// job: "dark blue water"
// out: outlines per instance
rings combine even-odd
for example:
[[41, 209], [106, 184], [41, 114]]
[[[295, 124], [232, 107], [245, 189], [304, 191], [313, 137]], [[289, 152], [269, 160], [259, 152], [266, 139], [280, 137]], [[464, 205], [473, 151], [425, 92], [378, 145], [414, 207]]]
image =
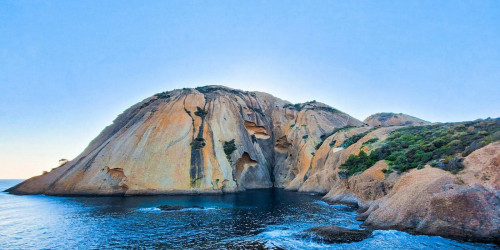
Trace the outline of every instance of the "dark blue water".
[[[331, 206], [321, 201], [319, 196], [270, 189], [272, 190], [258, 190], [228, 195], [113, 197], [52, 197], [40, 195], [32, 196], [15, 196], [0, 192], [0, 249], [48, 248], [52, 249], [95, 248], [182, 248], [274, 248], [297, 249], [320, 248], [369, 249], [378, 248], [437, 249], [494, 249], [494, 245], [460, 242], [439, 237], [417, 236], [397, 231], [375, 231], [374, 236], [361, 242], [346, 244], [325, 244], [303, 237], [300, 232], [313, 226], [332, 224], [350, 228], [359, 228], [360, 223], [354, 219], [356, 214], [351, 208], [340, 205]], [[191, 206], [196, 205], [206, 209], [188, 209], [166, 212], [155, 207], [166, 204]], [[0, 180], [0, 189], [3, 190], [20, 182], [9, 180]]]

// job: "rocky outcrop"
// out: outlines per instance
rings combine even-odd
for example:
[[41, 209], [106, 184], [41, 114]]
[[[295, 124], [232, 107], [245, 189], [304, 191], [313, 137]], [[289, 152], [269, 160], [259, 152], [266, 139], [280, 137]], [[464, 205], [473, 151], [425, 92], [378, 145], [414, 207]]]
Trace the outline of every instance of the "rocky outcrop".
[[427, 125], [431, 123], [415, 117], [400, 113], [399, 114], [393, 113], [379, 113], [368, 116], [363, 122], [371, 126], [381, 127], [392, 126], [410, 126]]
[[394, 229], [426, 234], [437, 235], [475, 241], [499, 242], [500, 230], [500, 193], [498, 189], [500, 172], [500, 142], [495, 142], [470, 154], [464, 161], [465, 169], [456, 175], [438, 168], [434, 168], [428, 165], [423, 169], [414, 169], [406, 173], [401, 174], [393, 173], [384, 175], [383, 170], [388, 168], [384, 161], [380, 161], [363, 173], [347, 178], [329, 177], [335, 180], [329, 192], [324, 196], [324, 200], [331, 203], [341, 203], [360, 207], [358, 219], [363, 220], [365, 225], [376, 229]]
[[8, 190], [15, 194], [88, 195], [120, 195], [182, 193], [209, 193], [232, 192], [255, 188], [279, 187], [297, 189], [303, 182], [311, 163], [315, 149], [322, 135], [344, 126], [360, 126], [364, 123], [322, 103], [312, 102], [294, 105], [265, 93], [241, 91], [219, 86], [207, 86], [194, 89], [179, 89], [157, 94], [133, 106], [117, 117], [113, 123], [101, 132], [78, 157], [41, 176], [34, 177]]
[[[383, 173], [389, 166], [382, 160], [363, 172], [347, 178], [339, 178], [339, 167], [352, 154], [356, 155], [363, 151], [368, 152], [382, 144], [391, 132], [400, 127], [381, 127], [372, 131], [362, 127], [343, 130], [328, 137], [315, 154], [311, 170], [308, 178], [298, 191], [327, 193], [322, 199], [330, 203], [340, 203], [360, 207], [358, 219], [363, 220], [366, 226], [381, 229], [396, 229], [418, 233], [481, 241], [498, 242], [500, 215], [499, 183], [500, 173], [500, 142], [495, 142], [473, 152], [463, 160], [464, 169], [456, 174], [451, 173], [438, 168], [427, 166], [423, 169], [414, 169], [406, 173], [399, 174], [395, 172], [389, 174]], [[339, 148], [346, 139], [367, 131], [369, 132], [356, 142], [346, 148]]]
[[[455, 175], [437, 168], [427, 167], [421, 170], [414, 169], [402, 176], [388, 195], [371, 203], [364, 215], [366, 219], [365, 224], [377, 228], [406, 230], [420, 233], [460, 238], [467, 240], [476, 240], [500, 242], [500, 192], [495, 186], [499, 184], [490, 180], [498, 180], [500, 173], [497, 160], [500, 156], [500, 142], [496, 142], [474, 152], [466, 158], [464, 171]], [[480, 154], [483, 164], [477, 164], [476, 160]], [[477, 172], [485, 173], [486, 178]], [[490, 171], [496, 169], [495, 173]]]
[[[325, 200], [332, 202], [343, 200], [350, 204], [358, 204], [355, 192], [353, 193], [354, 188], [350, 188], [348, 179], [341, 180], [338, 175], [340, 165], [345, 162], [350, 155], [358, 155], [361, 150], [368, 152], [376, 145], [372, 144], [365, 144], [371, 139], [375, 138], [381, 141], [385, 140], [389, 133], [400, 127], [394, 127], [380, 128], [373, 130], [369, 127], [359, 127], [357, 128], [349, 128], [341, 130], [327, 138], [321, 146], [316, 152], [313, 161], [312, 168], [307, 179], [304, 184], [300, 187], [299, 191], [304, 192], [315, 192], [327, 194]], [[344, 149], [342, 146], [347, 138], [364, 133], [368, 133], [353, 144]], [[371, 175], [373, 170], [364, 172], [361, 176]], [[357, 178], [361, 178], [359, 175]]]

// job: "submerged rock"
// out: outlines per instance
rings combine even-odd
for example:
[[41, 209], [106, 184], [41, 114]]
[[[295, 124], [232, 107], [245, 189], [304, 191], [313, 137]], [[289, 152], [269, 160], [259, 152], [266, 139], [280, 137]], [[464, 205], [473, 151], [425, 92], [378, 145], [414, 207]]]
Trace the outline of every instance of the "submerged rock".
[[204, 207], [198, 206], [190, 206], [172, 205], [163, 205], [158, 207], [158, 209], [165, 211], [175, 211], [184, 209], [193, 208], [200, 209], [204, 209]]
[[330, 243], [344, 243], [362, 241], [372, 235], [371, 231], [365, 230], [361, 230], [351, 229], [330, 225], [332, 226], [320, 226], [311, 228], [306, 230], [306, 234], [324, 241]]

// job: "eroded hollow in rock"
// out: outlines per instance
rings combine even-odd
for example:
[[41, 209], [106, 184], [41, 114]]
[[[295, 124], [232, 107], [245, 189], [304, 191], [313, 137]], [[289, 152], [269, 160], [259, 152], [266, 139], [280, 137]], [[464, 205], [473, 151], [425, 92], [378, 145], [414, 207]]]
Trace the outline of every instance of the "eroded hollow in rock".
[[289, 148], [292, 144], [287, 140], [286, 136], [284, 136], [280, 138], [276, 141], [275, 147], [275, 151], [282, 153], [286, 153], [289, 149]]
[[256, 123], [248, 121], [244, 121], [244, 125], [250, 135], [255, 135], [256, 138], [261, 139], [269, 139], [270, 137], [265, 127], [261, 126], [258, 126]]
[[241, 180], [241, 177], [242, 175], [249, 167], [258, 165], [258, 162], [252, 159], [251, 159], [250, 155], [246, 152], [244, 152], [242, 156], [236, 161], [235, 166], [235, 177], [237, 181]]
[[112, 187], [117, 188], [115, 189], [120, 189], [125, 192], [128, 188], [127, 184], [125, 183], [127, 179], [126, 174], [125, 176], [124, 169], [122, 168], [114, 168], [106, 167], [107, 173], [108, 176], [112, 179], [110, 182]]
[[123, 168], [111, 168], [107, 167], [107, 171], [110, 177], [116, 179], [122, 179], [126, 177], [124, 173], [124, 172]]

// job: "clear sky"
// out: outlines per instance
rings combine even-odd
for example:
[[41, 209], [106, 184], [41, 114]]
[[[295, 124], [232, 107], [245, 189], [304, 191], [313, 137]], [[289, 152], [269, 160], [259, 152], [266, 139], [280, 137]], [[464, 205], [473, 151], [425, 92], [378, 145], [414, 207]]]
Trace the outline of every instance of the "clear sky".
[[316, 99], [339, 109], [361, 120], [372, 113], [387, 111], [407, 113], [433, 122], [458, 121], [500, 116], [500, 1], [222, 1], [17, 1], [2, 0], [0, 6], [0, 178], [27, 178], [56, 166], [59, 159], [76, 157], [98, 133], [126, 108], [155, 93], [176, 88], [217, 84], [247, 90], [260, 90], [295, 103]]

